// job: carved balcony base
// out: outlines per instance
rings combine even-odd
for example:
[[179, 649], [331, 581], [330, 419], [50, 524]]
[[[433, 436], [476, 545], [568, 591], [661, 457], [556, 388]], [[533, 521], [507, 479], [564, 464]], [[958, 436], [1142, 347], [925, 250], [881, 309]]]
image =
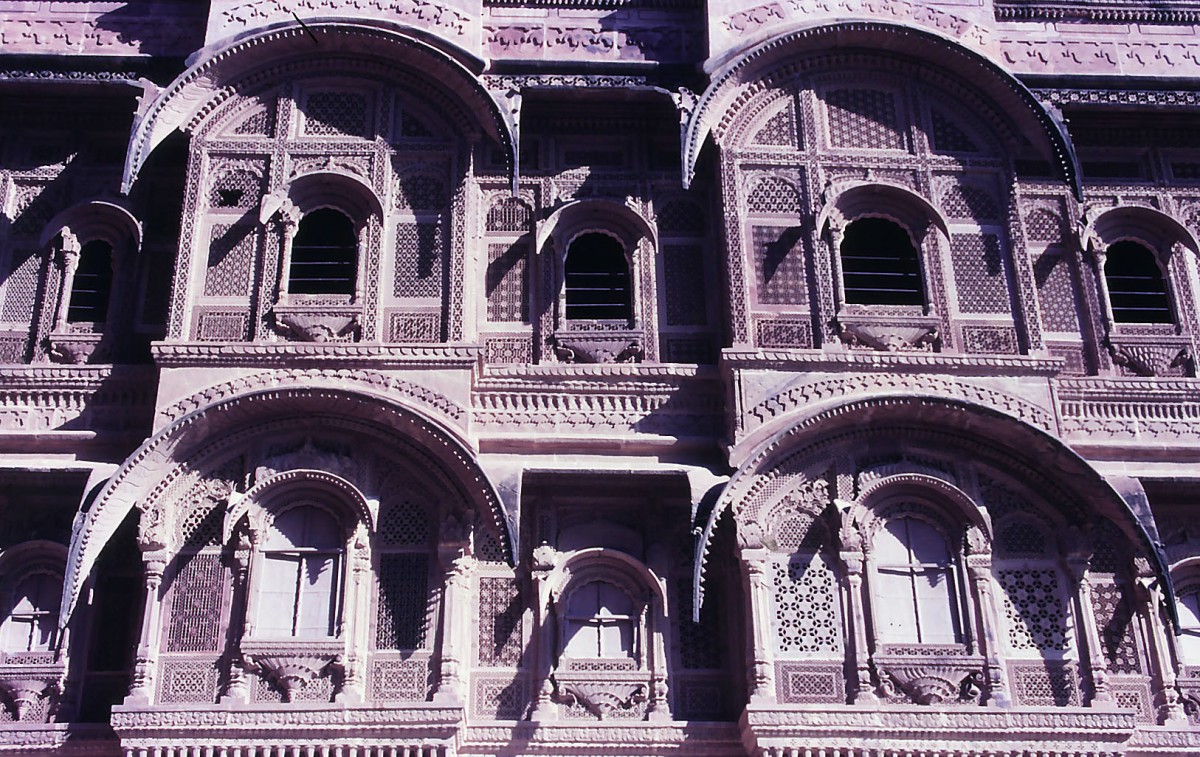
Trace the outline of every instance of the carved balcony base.
[[886, 352], [940, 352], [939, 318], [935, 316], [899, 311], [894, 313], [880, 314], [873, 312], [856, 312], [852, 310], [839, 313], [835, 322], [838, 336], [845, 345], [852, 349], [862, 349]]
[[360, 309], [356, 307], [322, 307], [287, 305], [274, 306], [271, 312], [272, 324], [275, 331], [283, 340], [298, 342], [357, 342], [360, 335]]
[[609, 331], [587, 329], [589, 330], [558, 330], [551, 339], [551, 343], [560, 362], [569, 363], [624, 363], [641, 362], [644, 355], [643, 335], [640, 330], [621, 329]]
[[46, 355], [52, 362], [70, 365], [81, 365], [91, 363], [103, 363], [111, 361], [111, 349], [104, 339], [104, 335], [97, 333], [56, 333], [50, 335], [46, 341]]
[[1196, 375], [1196, 367], [1190, 339], [1185, 336], [1171, 335], [1112, 334], [1105, 345], [1118, 372], [1124, 375], [1144, 377], [1191, 377]]

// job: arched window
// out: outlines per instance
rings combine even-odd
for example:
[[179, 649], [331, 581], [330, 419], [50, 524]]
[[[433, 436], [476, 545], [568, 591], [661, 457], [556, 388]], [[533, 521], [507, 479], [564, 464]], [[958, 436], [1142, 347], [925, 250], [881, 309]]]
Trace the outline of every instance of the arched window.
[[18, 581], [15, 587], [12, 607], [3, 625], [3, 632], [0, 638], [0, 651], [9, 654], [51, 651], [56, 639], [62, 581], [60, 576], [44, 572], [37, 572], [26, 576]]
[[94, 240], [82, 245], [77, 268], [74, 275], [68, 304], [66, 320], [71, 323], [86, 322], [103, 322], [107, 320], [113, 277], [112, 247], [109, 243], [101, 240]]
[[930, 525], [916, 518], [901, 516], [888, 521], [874, 538], [874, 550], [877, 574], [874, 595], [876, 623], [880, 640], [886, 643], [953, 644], [962, 641], [952, 556], [942, 535]]
[[300, 222], [292, 242], [291, 261], [289, 272], [288, 291], [293, 294], [334, 294], [349, 295], [354, 293], [357, 273], [357, 237], [353, 222], [341, 212], [330, 208], [322, 208], [305, 215]]
[[842, 236], [840, 254], [845, 300], [846, 304], [920, 306], [925, 304], [918, 254], [908, 234], [900, 225], [882, 218], [861, 218], [847, 225]]
[[299, 506], [284, 511], [275, 517], [264, 542], [261, 579], [258, 583], [259, 601], [257, 611], [256, 635], [263, 637], [330, 637], [336, 634], [337, 609], [344, 541], [342, 530], [331, 515], [315, 506]]
[[566, 603], [564, 653], [567, 657], [580, 659], [603, 658], [630, 658], [636, 654], [636, 606], [627, 593], [615, 585], [602, 581], [593, 581], [573, 590]]
[[1164, 276], [1154, 252], [1135, 241], [1121, 241], [1108, 246], [1105, 258], [1104, 271], [1114, 321], [1118, 323], [1174, 323], [1170, 300]]
[[1178, 638], [1180, 655], [1184, 664], [1191, 665], [1200, 665], [1200, 585], [1192, 585], [1181, 590], [1177, 596], [1177, 607], [1179, 616], [1181, 632]]
[[569, 246], [565, 263], [566, 320], [614, 320], [629, 321], [632, 316], [632, 297], [629, 266], [623, 245], [615, 238], [603, 233], [589, 232], [576, 237]]

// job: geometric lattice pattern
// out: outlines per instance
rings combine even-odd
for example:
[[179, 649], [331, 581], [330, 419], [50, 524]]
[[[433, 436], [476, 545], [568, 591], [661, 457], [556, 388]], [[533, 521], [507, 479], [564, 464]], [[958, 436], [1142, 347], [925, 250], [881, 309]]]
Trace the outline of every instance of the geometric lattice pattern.
[[749, 195], [747, 202], [750, 212], [755, 213], [795, 215], [803, 212], [803, 200], [797, 188], [790, 182], [780, 177], [769, 176], [758, 181]]
[[518, 583], [514, 577], [483, 576], [479, 580], [478, 638], [478, 663], [480, 667], [516, 667], [520, 665], [523, 647], [522, 621], [524, 608]]
[[931, 148], [936, 152], [978, 152], [979, 149], [963, 130], [949, 118], [937, 110], [932, 110], [931, 114], [932, 130], [932, 141]]
[[208, 499], [193, 507], [180, 518], [178, 529], [178, 544], [183, 548], [200, 548], [220, 545], [222, 533], [223, 508]]
[[1009, 665], [1013, 696], [1016, 704], [1023, 706], [1076, 706], [1080, 705], [1079, 696], [1078, 677], [1074, 663], [1063, 663], [1047, 661], [1035, 662], [1011, 662]]
[[532, 212], [528, 205], [518, 198], [503, 198], [495, 203], [487, 210], [486, 229], [490, 232], [510, 232], [525, 233], [531, 229]]
[[811, 321], [791, 318], [772, 319], [760, 320], [756, 322], [756, 344], [760, 347], [771, 347], [807, 349], [814, 347]]
[[408, 498], [394, 502], [384, 508], [379, 521], [378, 534], [379, 545], [385, 547], [429, 547], [432, 537], [431, 521], [424, 506], [414, 499]]
[[758, 289], [758, 301], [764, 304], [802, 305], [807, 302], [803, 249], [801, 245], [802, 230], [798, 227], [768, 226], [755, 225], [751, 229], [751, 238]]
[[395, 259], [395, 275], [393, 293], [396, 297], [439, 297], [442, 286], [442, 267], [444, 252], [442, 229], [440, 222], [426, 223], [402, 223], [396, 228]]
[[161, 662], [159, 676], [160, 680], [158, 700], [162, 704], [179, 704], [188, 703], [211, 704], [216, 701], [218, 682], [218, 669], [212, 661], [180, 660], [167, 659]]
[[43, 259], [35, 250], [13, 250], [10, 270], [6, 281], [3, 307], [0, 311], [0, 320], [12, 323], [19, 323], [26, 326], [31, 322], [33, 316], [39, 276]]
[[1044, 208], [1039, 208], [1030, 212], [1025, 219], [1026, 236], [1032, 241], [1041, 242], [1060, 242], [1064, 235], [1064, 230], [1062, 220], [1059, 216]]
[[723, 666], [721, 640], [719, 630], [720, 622], [714, 602], [705, 603], [701, 610], [699, 624], [692, 621], [693, 607], [692, 586], [690, 580], [683, 579], [675, 581], [675, 591], [676, 599], [675, 608], [676, 618], [674, 622], [678, 635], [678, 657], [684, 670], [719, 670]]
[[533, 362], [531, 336], [523, 336], [519, 337], [487, 337], [484, 341], [484, 361], [489, 364], [524, 364]]
[[522, 718], [529, 701], [528, 683], [525, 675], [519, 673], [514, 676], [501, 678], [493, 676], [475, 675], [472, 681], [474, 690], [473, 705], [473, 716], [480, 718], [493, 718], [499, 720], [514, 720]]
[[963, 336], [964, 352], [978, 354], [1019, 354], [1020, 350], [1016, 331], [1013, 327], [997, 326], [963, 325]]
[[845, 684], [845, 674], [841, 665], [818, 664], [788, 661], [776, 662], [776, 694], [780, 703], [844, 703], [846, 699]]
[[445, 183], [442, 179], [424, 174], [413, 174], [400, 177], [397, 199], [400, 207], [420, 211], [441, 210], [447, 206], [447, 195]]
[[821, 555], [798, 553], [787, 562], [777, 561], [771, 563], [771, 582], [773, 605], [772, 622], [777, 654], [782, 657], [839, 655], [842, 649], [842, 632], [836, 575]]
[[312, 135], [338, 135], [365, 136], [367, 115], [366, 109], [367, 99], [360, 93], [331, 91], [309, 93], [305, 105], [305, 133]]
[[249, 294], [252, 267], [255, 259], [257, 235], [253, 226], [241, 225], [237, 226], [213, 226], [203, 294], [209, 297], [243, 297]]
[[209, 194], [209, 203], [212, 207], [223, 208], [245, 208], [254, 207], [259, 203], [264, 182], [262, 177], [254, 172], [243, 169], [234, 169], [225, 172], [215, 179]]
[[657, 224], [660, 235], [687, 236], [704, 236], [707, 226], [707, 221], [704, 211], [700, 205], [690, 200], [674, 200], [667, 203], [658, 211]]
[[995, 572], [1002, 589], [1009, 645], [1014, 650], [1066, 650], [1068, 646], [1066, 619], [1067, 606], [1063, 599], [1063, 593], [1058, 572], [1051, 568], [1000, 569]]
[[197, 339], [201, 341], [242, 341], [247, 338], [249, 319], [247, 313], [229, 313], [205, 312], [200, 314], [197, 329]]
[[958, 293], [959, 311], [966, 313], [1010, 313], [1010, 304], [1007, 280], [1004, 271], [999, 240], [994, 234], [953, 234], [951, 241], [951, 254], [955, 283]]
[[876, 90], [845, 89], [826, 92], [824, 98], [827, 109], [831, 144], [836, 147], [867, 149], [906, 149], [904, 137], [897, 124], [896, 105], [892, 94]]
[[393, 312], [389, 314], [387, 333], [387, 342], [434, 343], [441, 341], [442, 324], [441, 317], [437, 312], [414, 313]]
[[425, 701], [429, 693], [430, 666], [427, 661], [420, 659], [397, 660], [387, 659], [377, 659], [370, 665], [369, 690], [371, 700], [379, 702], [390, 701]]
[[1122, 586], [1111, 582], [1096, 582], [1091, 586], [1092, 606], [1101, 639], [1101, 645], [1110, 673], [1135, 674], [1142, 672], [1142, 668], [1135, 633], [1131, 604]]
[[1051, 248], [1038, 257], [1033, 267], [1044, 329], [1048, 331], [1078, 333], [1079, 323], [1070, 257], [1066, 251]]
[[171, 615], [167, 625], [166, 652], [204, 652], [217, 651], [221, 636], [220, 629], [221, 622], [222, 588], [224, 572], [220, 555], [214, 552], [180, 556], [182, 564], [172, 586]]
[[703, 248], [696, 244], [663, 244], [662, 249], [667, 284], [665, 288], [666, 302], [666, 316], [668, 325], [703, 325], [707, 320], [705, 311], [706, 301], [704, 282]]
[[968, 185], [954, 184], [947, 189], [941, 200], [943, 209], [950, 217], [957, 219], [968, 219], [982, 222], [998, 220], [1001, 216], [1000, 210], [992, 196], [985, 190], [979, 187]]
[[428, 583], [429, 555], [424, 553], [397, 553], [379, 555], [377, 622], [375, 644], [375, 649], [408, 650], [424, 648], [428, 621], [428, 605], [430, 598]]
[[794, 106], [790, 100], [787, 105], [767, 120], [751, 139], [752, 144], [768, 146], [795, 146], [797, 142], [797, 129], [794, 112]]
[[275, 103], [271, 102], [264, 108], [250, 115], [233, 129], [233, 133], [238, 135], [255, 136], [273, 136], [275, 127]]
[[15, 235], [40, 236], [56, 212], [57, 198], [58, 193], [48, 185], [40, 183], [24, 183], [18, 182], [16, 186], [16, 210], [11, 227], [11, 233]]
[[487, 317], [490, 322], [525, 322], [529, 321], [528, 282], [528, 259], [530, 247], [527, 243], [488, 244], [489, 261], [486, 273]]
[[1047, 547], [1045, 534], [1038, 528], [1032, 524], [1022, 521], [1015, 521], [1004, 526], [1000, 529], [997, 540], [998, 551], [1007, 556], [1046, 556]]
[[727, 685], [722, 681], [693, 681], [686, 677], [672, 676], [672, 690], [676, 693], [673, 713], [678, 720], [720, 720], [726, 717], [726, 697]]

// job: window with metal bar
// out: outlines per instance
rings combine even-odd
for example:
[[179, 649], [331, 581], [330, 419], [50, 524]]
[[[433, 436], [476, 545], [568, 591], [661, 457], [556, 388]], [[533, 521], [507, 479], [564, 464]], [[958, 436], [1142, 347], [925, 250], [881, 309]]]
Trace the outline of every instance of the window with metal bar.
[[1153, 252], [1141, 244], [1131, 241], [1121, 241], [1110, 245], [1107, 250], [1104, 272], [1114, 321], [1120, 323], [1175, 323], [1163, 273]]
[[343, 545], [339, 527], [331, 516], [316, 507], [302, 506], [287, 510], [276, 517], [265, 543], [259, 592], [257, 634], [263, 637], [326, 637], [335, 635]]
[[961, 639], [957, 591], [955, 584], [952, 555], [941, 535], [930, 525], [912, 517], [900, 517], [889, 521], [875, 538], [874, 547], [876, 563], [875, 596], [877, 611], [877, 628], [880, 640], [890, 643], [958, 643]]
[[921, 306], [925, 304], [918, 254], [907, 232], [896, 223], [880, 218], [862, 218], [849, 224], [844, 231], [840, 252], [845, 302], [849, 304]]
[[288, 292], [295, 294], [354, 294], [357, 269], [357, 236], [352, 221], [342, 213], [334, 209], [324, 208], [312, 212], [302, 218], [292, 243], [292, 255], [289, 273]]
[[67, 321], [75, 323], [82, 322], [103, 322], [107, 320], [113, 277], [112, 247], [106, 241], [94, 240], [83, 245], [73, 280], [67, 312]]
[[623, 245], [616, 239], [605, 234], [593, 232], [580, 235], [571, 243], [566, 257], [565, 274], [566, 318], [570, 320], [630, 320], [632, 315], [632, 302], [629, 266]]

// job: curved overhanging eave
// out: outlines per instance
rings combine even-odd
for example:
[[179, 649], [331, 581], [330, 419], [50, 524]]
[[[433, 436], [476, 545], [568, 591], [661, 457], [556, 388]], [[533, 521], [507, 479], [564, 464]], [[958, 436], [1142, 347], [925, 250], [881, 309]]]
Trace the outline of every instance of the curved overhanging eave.
[[368, 405], [381, 411], [392, 423], [386, 426], [377, 418], [345, 413], [342, 417], [358, 419], [394, 433], [411, 435], [415, 429], [421, 433], [412, 440], [447, 467], [448, 474], [469, 500], [476, 494], [493, 515], [509, 565], [514, 563], [513, 522], [494, 486], [465, 442], [450, 428], [408, 405], [362, 391], [320, 387], [265, 388], [223, 399], [187, 413], [145, 441], [104, 484], [90, 506], [76, 516], [77, 521], [71, 539], [63, 585], [59, 623], [63, 629], [69, 623], [84, 584], [102, 550], [135, 507], [135, 502], [159, 480], [169, 466], [223, 435], [262, 420], [304, 417], [297, 409], [306, 397], [317, 398], [325, 414], [338, 415], [339, 402]]
[[[1081, 456], [1060, 440], [1045, 431], [992, 408], [960, 399], [904, 395], [874, 395], [869, 398], [853, 398], [808, 415], [798, 415], [794, 422], [762, 444], [720, 490], [695, 547], [693, 575], [693, 619], [696, 623], [705, 597], [703, 581], [710, 544], [719, 521], [744, 480], [759, 473], [789, 450], [798, 449], [836, 435], [863, 427], [864, 423], [904, 424], [911, 415], [911, 407], [918, 404], [934, 408], [934, 415], [956, 419], [960, 425], [926, 419], [915, 425], [944, 431], [948, 429], [989, 444], [1000, 454], [1030, 465], [1039, 463], [1058, 472], [1059, 478], [1071, 478], [1087, 491], [1078, 497], [1094, 503], [1107, 503], [1109, 511], [1104, 513], [1131, 528], [1145, 553], [1152, 560], [1156, 576], [1168, 596], [1174, 595], [1168, 562], [1160, 544], [1151, 535], [1125, 498]], [[1179, 623], [1175, 606], [1168, 601], [1167, 611], [1177, 631]], [[994, 441], [1004, 436], [1017, 438], [1004, 445]], [[988, 433], [1002, 427], [1006, 433]]]
[[449, 93], [471, 117], [484, 135], [502, 146], [515, 177], [516, 166], [516, 128], [512, 116], [478, 80], [482, 62], [422, 31], [388, 23], [313, 20], [303, 24], [288, 22], [249, 33], [200, 51], [195, 62], [170, 84], [158, 92], [135, 118], [125, 160], [121, 189], [127, 195], [152, 151], [176, 130], [189, 129], [229, 95], [229, 88], [287, 60], [311, 60], [315, 54], [365, 57], [399, 67], [407, 67]]
[[975, 85], [996, 104], [996, 109], [1013, 119], [1021, 131], [1032, 140], [1043, 137], [1042, 150], [1071, 188], [1077, 199], [1082, 197], [1081, 177], [1073, 144], [1060, 114], [1048, 108], [1019, 80], [994, 62], [950, 39], [926, 30], [882, 22], [862, 20], [815, 24], [792, 29], [772, 37], [728, 61], [712, 72], [709, 86], [699, 100], [685, 129], [683, 151], [683, 185], [690, 186], [703, 145], [710, 139], [714, 123], [729, 104], [724, 98], [738, 86], [767, 76], [791, 60], [834, 50], [861, 49], [875, 54], [892, 53], [899, 57], [918, 60], [934, 68], [939, 68]]

